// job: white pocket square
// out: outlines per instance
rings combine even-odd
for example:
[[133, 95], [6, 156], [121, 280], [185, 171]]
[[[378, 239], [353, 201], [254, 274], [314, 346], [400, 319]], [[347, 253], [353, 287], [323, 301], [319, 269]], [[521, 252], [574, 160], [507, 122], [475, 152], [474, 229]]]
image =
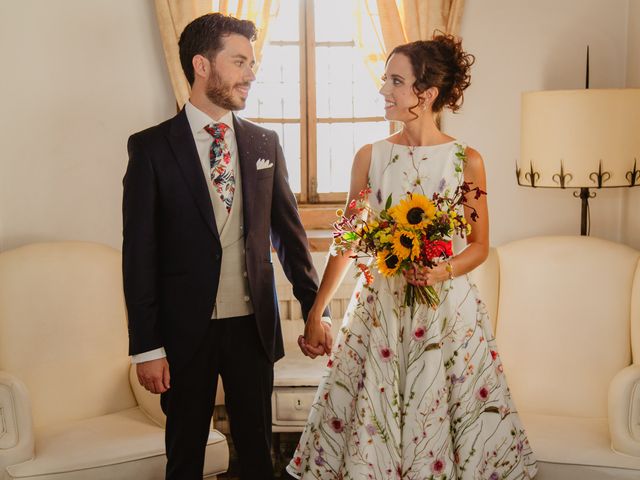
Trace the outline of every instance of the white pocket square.
[[273, 167], [273, 162], [272, 164], [269, 160], [263, 159], [258, 159], [256, 163], [256, 169], [259, 170], [265, 169]]

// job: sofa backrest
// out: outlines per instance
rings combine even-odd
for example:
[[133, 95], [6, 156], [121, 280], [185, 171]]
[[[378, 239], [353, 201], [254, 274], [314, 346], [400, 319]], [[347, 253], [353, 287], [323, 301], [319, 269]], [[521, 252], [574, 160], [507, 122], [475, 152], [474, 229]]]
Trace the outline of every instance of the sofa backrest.
[[[595, 238], [570, 236], [566, 237], [540, 237], [512, 242], [498, 248], [500, 271], [496, 338], [511, 390], [519, 410], [535, 413], [584, 417], [606, 417], [609, 383], [616, 373], [632, 362], [632, 292], [635, 287], [636, 305], [640, 279], [639, 266], [640, 252], [619, 244]], [[640, 325], [637, 305], [634, 309], [634, 334]]]
[[121, 276], [121, 257], [119, 252], [103, 245], [79, 242], [35, 244], [0, 253], [0, 369], [16, 376], [25, 383], [30, 393], [35, 427], [106, 414], [136, 405], [128, 380], [127, 331]]

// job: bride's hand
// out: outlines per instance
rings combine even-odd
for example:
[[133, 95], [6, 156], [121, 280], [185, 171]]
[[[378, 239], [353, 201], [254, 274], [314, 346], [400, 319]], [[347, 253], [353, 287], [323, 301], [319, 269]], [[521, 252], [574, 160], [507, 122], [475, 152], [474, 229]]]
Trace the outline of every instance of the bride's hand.
[[329, 345], [327, 350], [326, 342], [332, 340], [327, 338], [326, 331], [324, 327], [325, 324], [321, 321], [321, 315], [311, 311], [308, 316], [305, 326], [304, 336], [299, 336], [298, 341], [299, 346], [303, 354], [312, 358], [322, 355], [330, 351], [331, 346]]
[[446, 269], [446, 263], [442, 262], [434, 267], [427, 267], [416, 264], [412, 264], [412, 267], [407, 270], [404, 270], [403, 273], [407, 282], [413, 285], [422, 287], [425, 286], [431, 286], [449, 279], [449, 273]]

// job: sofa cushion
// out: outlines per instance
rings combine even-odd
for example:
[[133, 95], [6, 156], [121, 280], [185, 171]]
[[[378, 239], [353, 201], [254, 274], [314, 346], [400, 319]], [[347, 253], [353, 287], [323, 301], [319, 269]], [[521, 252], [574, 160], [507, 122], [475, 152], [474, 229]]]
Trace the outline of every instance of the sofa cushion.
[[[148, 419], [139, 408], [132, 408], [114, 414], [52, 426], [41, 428], [36, 433], [35, 459], [19, 464], [7, 467], [8, 479], [59, 480], [77, 480], [81, 479], [104, 480], [122, 479], [139, 480], [163, 479], [166, 461], [164, 442], [164, 430]], [[229, 455], [225, 437], [217, 431], [213, 431], [209, 434], [205, 464], [205, 474], [212, 475], [226, 471]]]
[[554, 416], [519, 412], [520, 416], [528, 436], [533, 451], [538, 461], [543, 462], [635, 470], [636, 478], [640, 478], [640, 458], [617, 453], [611, 449], [607, 418], [586, 418], [562, 416]]

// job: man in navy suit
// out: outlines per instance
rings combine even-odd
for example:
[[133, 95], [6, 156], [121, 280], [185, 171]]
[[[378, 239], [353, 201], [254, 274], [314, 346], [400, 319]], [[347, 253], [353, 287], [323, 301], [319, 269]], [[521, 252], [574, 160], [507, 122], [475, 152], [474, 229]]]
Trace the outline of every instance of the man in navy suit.
[[[254, 57], [252, 45], [256, 32], [254, 24], [217, 13], [199, 17], [186, 27], [180, 38], [180, 61], [192, 88], [190, 100], [174, 118], [131, 136], [128, 143], [129, 161], [123, 184], [123, 276], [129, 324], [129, 347], [141, 384], [151, 392], [161, 394], [161, 404], [166, 416], [167, 479], [202, 479], [206, 443], [214, 405], [218, 375], [222, 378], [233, 441], [240, 458], [242, 480], [273, 479], [271, 456], [271, 396], [273, 384], [273, 363], [284, 355], [271, 255], [273, 245], [306, 318], [317, 293], [317, 277], [308, 250], [306, 237], [287, 178], [286, 164], [276, 133], [237, 117], [233, 112], [244, 108], [254, 74]], [[326, 342], [315, 349], [301, 345], [308, 355], [328, 353], [331, 344], [330, 321], [325, 322]]]

